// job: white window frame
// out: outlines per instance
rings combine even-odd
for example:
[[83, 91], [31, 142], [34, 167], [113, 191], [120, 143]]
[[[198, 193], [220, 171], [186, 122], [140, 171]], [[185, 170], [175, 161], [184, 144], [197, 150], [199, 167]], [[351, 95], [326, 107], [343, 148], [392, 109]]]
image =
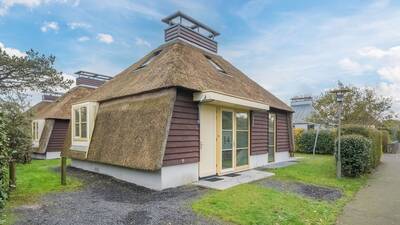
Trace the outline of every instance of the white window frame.
[[[73, 109], [73, 136], [75, 140], [88, 140], [88, 121], [89, 117], [88, 112], [88, 107], [85, 105], [84, 105], [77, 108]], [[85, 107], [86, 113], [85, 111], [86, 117], [86, 121], [84, 122], [82, 122], [82, 112]], [[85, 127], [86, 125], [86, 135], [84, 138], [82, 135], [82, 131], [83, 123]], [[76, 112], [78, 112], [79, 118], [79, 119], [80, 120], [76, 121]], [[77, 135], [76, 131], [76, 127], [78, 125], [79, 132]]]
[[39, 122], [37, 121], [32, 121], [32, 140], [34, 141], [38, 141], [39, 139]]

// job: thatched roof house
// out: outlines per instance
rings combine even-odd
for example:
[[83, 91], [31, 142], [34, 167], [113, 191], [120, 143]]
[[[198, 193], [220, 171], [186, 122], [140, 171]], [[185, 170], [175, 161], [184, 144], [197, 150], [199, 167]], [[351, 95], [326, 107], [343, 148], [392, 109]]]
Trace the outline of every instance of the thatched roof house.
[[86, 97], [96, 88], [96, 86], [88, 85], [88, 83], [79, 81], [79, 76], [77, 80], [77, 85], [61, 96], [57, 98], [46, 95], [43, 96], [43, 100], [31, 108], [29, 111], [32, 115], [32, 122], [33, 156], [34, 158], [45, 159], [58, 158], [60, 157], [60, 153], [64, 145], [65, 140], [71, 116], [71, 111], [70, 109], [73, 103], [77, 102]]
[[[78, 122], [70, 131], [71, 136], [62, 155], [72, 158], [72, 166], [109, 175], [155, 189], [162, 189], [192, 182], [202, 177], [243, 170], [267, 164], [268, 162], [287, 160], [292, 147], [291, 118], [292, 109], [279, 99], [252, 80], [227, 61], [217, 54], [217, 44], [213, 39], [218, 33], [190, 17], [179, 12], [163, 20], [170, 25], [165, 31], [165, 43], [119, 74], [77, 104], [72, 105], [72, 120]], [[87, 123], [80, 124], [78, 118], [88, 118]], [[207, 31], [207, 35], [197, 32], [197, 28]], [[81, 135], [83, 129], [86, 133], [84, 139]], [[193, 23], [189, 27], [186, 22]]]

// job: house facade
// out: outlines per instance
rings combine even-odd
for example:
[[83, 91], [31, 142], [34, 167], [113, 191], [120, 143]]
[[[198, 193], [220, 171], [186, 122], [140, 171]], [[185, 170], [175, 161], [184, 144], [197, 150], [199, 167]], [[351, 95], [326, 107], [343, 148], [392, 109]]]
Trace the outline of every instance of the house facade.
[[293, 124], [295, 128], [300, 128], [306, 130], [315, 128], [315, 124], [311, 122], [309, 122], [309, 119], [315, 111], [314, 107], [313, 106], [313, 100], [312, 96], [296, 96], [298, 97], [293, 97], [291, 100], [291, 106], [294, 111], [293, 118]]
[[[293, 149], [292, 124], [292, 109], [283, 102], [259, 85], [217, 54], [217, 43], [213, 40], [219, 33], [188, 16], [178, 12], [162, 20], [169, 25], [165, 32], [165, 43], [97, 89], [86, 99], [72, 106], [72, 121], [78, 121], [70, 129], [68, 141], [63, 152], [63, 156], [72, 158], [71, 166], [90, 171], [107, 175], [153, 189], [160, 190], [194, 182], [202, 178], [246, 170], [276, 162], [289, 160], [289, 153]], [[81, 123], [79, 118], [86, 118], [87, 123]], [[84, 137], [80, 136], [83, 130], [88, 134]]]
[[76, 86], [61, 96], [43, 95], [43, 100], [29, 110], [33, 113], [32, 124], [32, 149], [33, 147], [32, 157], [38, 159], [51, 159], [60, 158], [60, 154], [63, 149], [69, 126], [71, 116], [70, 112], [71, 104], [83, 98], [88, 96], [96, 87], [104, 83], [105, 80], [83, 75], [80, 73], [88, 73], [80, 70], [77, 74], [79, 76], [76, 80]]

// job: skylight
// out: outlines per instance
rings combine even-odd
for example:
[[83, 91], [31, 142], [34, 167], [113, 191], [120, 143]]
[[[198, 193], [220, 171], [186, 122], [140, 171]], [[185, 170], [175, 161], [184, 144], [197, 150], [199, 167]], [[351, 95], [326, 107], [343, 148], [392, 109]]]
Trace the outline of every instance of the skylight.
[[227, 72], [220, 66], [215, 62], [208, 56], [205, 56], [211, 65], [214, 65], [212, 66], [220, 72], [225, 73]]
[[144, 63], [140, 65], [137, 69], [141, 69], [141, 68], [145, 67], [151, 63], [155, 58], [157, 56], [160, 54], [161, 50], [154, 52], [153, 55], [148, 58]]

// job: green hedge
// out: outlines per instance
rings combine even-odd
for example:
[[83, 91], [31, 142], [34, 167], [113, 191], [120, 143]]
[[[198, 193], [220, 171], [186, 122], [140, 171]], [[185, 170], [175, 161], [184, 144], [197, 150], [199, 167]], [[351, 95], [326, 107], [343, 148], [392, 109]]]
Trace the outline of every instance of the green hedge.
[[[332, 132], [327, 130], [320, 130], [318, 138], [316, 148], [316, 153], [319, 154], [333, 154], [334, 152], [334, 146], [335, 141], [334, 136]], [[298, 139], [297, 137], [296, 144], [297, 148], [298, 146], [297, 152], [308, 153], [312, 153], [315, 141], [316, 134], [316, 130], [309, 130], [301, 133], [301, 134]]]
[[5, 124], [3, 114], [0, 113], [0, 209], [4, 207], [8, 192], [8, 160], [9, 156], [7, 138]]
[[352, 177], [356, 177], [361, 175], [369, 171], [370, 157], [371, 157], [372, 147], [371, 141], [367, 138], [363, 136], [359, 135], [346, 135], [341, 138], [341, 169], [343, 176]]
[[382, 150], [383, 152], [387, 152], [388, 150], [388, 144], [392, 143], [391, 142], [391, 137], [389, 131], [385, 130], [381, 130], [382, 136]]
[[342, 129], [342, 134], [345, 135], [351, 135], [355, 134], [363, 136], [371, 140], [371, 144], [372, 150], [370, 158], [370, 168], [375, 168], [380, 162], [380, 161], [382, 154], [382, 132], [376, 129], [357, 125], [344, 125]]

